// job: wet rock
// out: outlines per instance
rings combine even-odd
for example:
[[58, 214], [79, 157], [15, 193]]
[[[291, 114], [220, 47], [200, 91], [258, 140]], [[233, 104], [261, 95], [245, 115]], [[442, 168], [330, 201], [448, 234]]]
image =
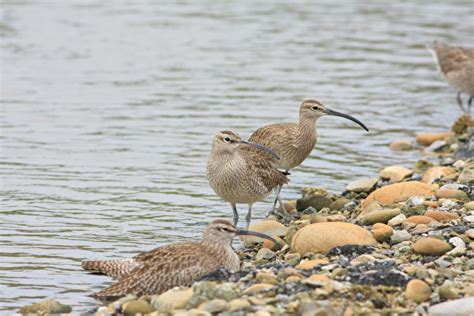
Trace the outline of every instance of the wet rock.
[[469, 199], [466, 193], [460, 190], [443, 188], [440, 188], [435, 194], [438, 199], [444, 198], [451, 199], [463, 200], [467, 200]]
[[470, 162], [465, 165], [462, 172], [459, 174], [458, 181], [461, 183], [470, 183], [474, 181], [474, 162]]
[[426, 301], [430, 299], [431, 291], [431, 289], [428, 284], [421, 280], [415, 279], [410, 281], [407, 285], [405, 293], [406, 297], [411, 300], [415, 302], [420, 303]]
[[470, 201], [472, 202], [465, 203], [464, 208], [466, 208], [468, 210], [474, 210], [474, 201]]
[[453, 249], [446, 254], [453, 256], [457, 256], [465, 254], [467, 250], [464, 242], [461, 238], [457, 237], [453, 237], [449, 239], [449, 241], [454, 247], [454, 249]]
[[375, 223], [386, 223], [391, 219], [401, 213], [401, 210], [397, 208], [393, 209], [385, 209], [377, 211], [374, 211], [367, 214], [362, 217], [362, 222], [369, 225]]
[[409, 140], [401, 140], [397, 141], [392, 141], [394, 142], [390, 143], [389, 148], [394, 151], [406, 151], [411, 150], [413, 149], [413, 145], [411, 141]]
[[372, 252], [375, 248], [371, 246], [361, 245], [356, 245], [350, 244], [348, 245], [338, 246], [331, 249], [327, 254], [327, 256], [335, 256], [342, 255], [346, 257], [351, 258], [364, 254]]
[[433, 218], [427, 216], [417, 215], [413, 215], [415, 216], [411, 216], [406, 219], [406, 222], [409, 222], [417, 224], [428, 224], [432, 222], [433, 220]]
[[423, 174], [427, 170], [434, 165], [433, 164], [433, 163], [429, 161], [424, 159], [420, 159], [415, 163], [414, 170], [415, 172]]
[[274, 237], [272, 238], [276, 240], [276, 243], [270, 240], [266, 239], [264, 241], [262, 247], [265, 248], [269, 249], [273, 251], [277, 251], [281, 249], [286, 245], [285, 241], [281, 238], [276, 236], [272, 236]]
[[158, 312], [167, 313], [175, 309], [181, 309], [185, 308], [188, 303], [191, 299], [194, 292], [192, 288], [188, 289], [172, 289], [157, 296], [153, 296], [151, 303], [154, 309], [156, 309]]
[[393, 227], [401, 224], [406, 220], [406, 216], [404, 214], [400, 214], [390, 219], [387, 223], [388, 225]]
[[153, 307], [146, 301], [142, 300], [136, 300], [125, 303], [122, 307], [125, 316], [133, 316], [137, 314], [146, 314], [150, 313], [154, 311]]
[[455, 220], [459, 218], [460, 217], [456, 214], [443, 211], [439, 211], [435, 210], [433, 211], [426, 211], [423, 215], [431, 218], [439, 222], [446, 222], [451, 220]]
[[393, 228], [387, 225], [379, 223], [378, 223], [372, 226], [372, 232], [374, 236], [374, 237], [377, 241], [381, 242], [390, 240], [391, 235], [392, 237], [393, 232]]
[[380, 170], [379, 176], [384, 179], [388, 179], [391, 183], [394, 183], [399, 182], [406, 178], [410, 177], [413, 173], [413, 171], [409, 169], [402, 166], [396, 165], [395, 166], [391, 166], [384, 168], [381, 172]]
[[342, 308], [334, 306], [330, 301], [311, 301], [303, 301], [299, 304], [298, 309], [298, 315], [305, 316], [340, 316], [343, 312]]
[[243, 291], [243, 294], [249, 295], [253, 295], [270, 289], [273, 288], [273, 285], [261, 283], [257, 283], [259, 284], [255, 284], [249, 287]]
[[416, 253], [426, 255], [440, 255], [446, 253], [452, 249], [449, 243], [439, 239], [430, 237], [426, 237], [420, 239], [413, 244], [413, 248]]
[[418, 144], [425, 146], [429, 146], [436, 141], [441, 140], [443, 140], [451, 137], [455, 135], [454, 134], [453, 132], [442, 132], [440, 133], [422, 133], [417, 135], [416, 140]]
[[423, 176], [423, 177], [421, 181], [429, 184], [433, 182], [437, 179], [444, 178], [452, 174], [456, 173], [455, 169], [450, 167], [436, 166], [437, 167], [432, 167], [427, 170]]
[[[282, 224], [274, 220], [265, 220], [258, 222], [249, 226], [249, 230], [264, 233], [270, 236], [276, 236], [280, 237], [285, 236], [286, 232], [289, 229]], [[263, 242], [263, 239], [255, 236], [241, 236], [241, 238], [244, 242], [245, 247], [249, 247], [256, 243]]]
[[446, 302], [434, 305], [429, 307], [428, 313], [433, 316], [441, 316], [450, 315], [463, 316], [474, 315], [474, 297], [467, 297], [465, 298], [459, 299]]
[[228, 305], [228, 304], [225, 300], [219, 299], [214, 299], [209, 301], [201, 303], [197, 309], [208, 312], [212, 314], [221, 312], [227, 309]]
[[319, 265], [324, 265], [329, 263], [327, 259], [312, 259], [314, 260], [309, 260], [301, 263], [296, 266], [297, 269], [307, 270], [312, 269], [316, 266]]
[[357, 180], [350, 183], [346, 188], [347, 191], [351, 191], [359, 193], [360, 192], [369, 192], [374, 188], [378, 181], [378, 179], [376, 178], [363, 178], [358, 180]]
[[273, 273], [263, 272], [258, 272], [255, 278], [258, 283], [261, 283], [274, 285], [278, 283], [278, 279], [277, 278]]
[[229, 302], [228, 309], [228, 311], [233, 312], [245, 310], [251, 307], [251, 305], [248, 300], [238, 298], [240, 299], [235, 299]]
[[391, 242], [395, 243], [399, 243], [404, 241], [408, 241], [411, 240], [411, 234], [409, 233], [405, 230], [395, 230], [392, 235], [391, 238]]
[[326, 253], [334, 247], [352, 244], [359, 245], [376, 245], [377, 241], [373, 237], [371, 233], [365, 229], [359, 226], [353, 224], [341, 222], [326, 222], [307, 225], [299, 230], [294, 237], [291, 244], [291, 249], [295, 252], [302, 254], [309, 252], [318, 253]]
[[301, 258], [301, 254], [299, 253], [290, 253], [285, 255], [284, 260], [290, 264], [290, 265], [294, 266], [298, 264], [300, 262]]
[[69, 313], [73, 310], [70, 306], [62, 304], [55, 300], [48, 299], [40, 302], [29, 305], [21, 308], [19, 311], [20, 314], [60, 314]]
[[296, 204], [296, 208], [300, 213], [309, 207], [312, 207], [318, 211], [322, 209], [322, 208], [329, 207], [332, 202], [332, 200], [326, 196], [324, 195], [312, 195], [297, 200]]
[[344, 198], [340, 198], [336, 200], [329, 205], [330, 210], [339, 210], [343, 209], [346, 204], [350, 202], [351, 202], [351, 200]]
[[459, 293], [456, 289], [452, 284], [444, 284], [438, 288], [438, 293], [440, 297], [440, 298], [444, 299], [449, 300], [455, 299], [459, 297]]
[[259, 260], [269, 260], [275, 257], [275, 252], [272, 251], [272, 250], [265, 248], [261, 248], [258, 252], [256, 256], [256, 259]]
[[445, 152], [449, 150], [449, 146], [447, 142], [443, 140], [438, 140], [434, 142], [431, 145], [426, 148], [425, 147], [425, 152]]
[[417, 181], [410, 181], [408, 182], [396, 183], [382, 187], [373, 192], [363, 201], [362, 206], [364, 208], [368, 206], [371, 203], [375, 201], [379, 202], [382, 205], [387, 205], [405, 201], [409, 198], [415, 196], [430, 196], [433, 192], [431, 186], [425, 183]]

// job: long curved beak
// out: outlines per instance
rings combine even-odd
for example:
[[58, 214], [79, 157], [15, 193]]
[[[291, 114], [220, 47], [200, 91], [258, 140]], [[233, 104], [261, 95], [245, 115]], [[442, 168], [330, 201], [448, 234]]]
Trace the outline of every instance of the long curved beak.
[[237, 229], [239, 230], [236, 230], [236, 235], [250, 235], [258, 237], [265, 239], [267, 239], [275, 243], [276, 243], [276, 240], [269, 236], [265, 234], [253, 231], [245, 230], [241, 229]]
[[362, 122], [351, 116], [340, 112], [328, 109], [326, 109], [325, 113], [328, 115], [337, 116], [345, 118], [354, 122], [361, 126], [361, 127], [367, 131], [369, 131], [369, 130]]
[[265, 146], [255, 143], [243, 140], [240, 140], [238, 143], [247, 145], [255, 147], [263, 150], [266, 151], [271, 154], [278, 160], [280, 160], [280, 157], [271, 149]]

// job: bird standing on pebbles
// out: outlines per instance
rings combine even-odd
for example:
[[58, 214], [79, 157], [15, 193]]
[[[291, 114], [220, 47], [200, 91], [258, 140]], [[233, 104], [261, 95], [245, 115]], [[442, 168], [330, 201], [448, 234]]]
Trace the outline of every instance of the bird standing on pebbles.
[[[275, 161], [277, 168], [285, 170], [287, 174], [292, 169], [300, 165], [309, 155], [315, 146], [317, 141], [317, 137], [316, 122], [318, 118], [327, 115], [343, 117], [356, 123], [367, 131], [367, 127], [360, 121], [349, 115], [329, 109], [319, 101], [315, 100], [307, 100], [302, 103], [299, 112], [299, 123], [283, 123], [268, 125], [258, 129], [250, 136], [249, 141], [263, 145], [273, 150], [281, 159]], [[279, 196], [283, 183], [276, 190], [276, 196], [270, 214], [274, 214], [277, 200], [284, 211], [284, 206]]]
[[108, 288], [94, 294], [94, 297], [103, 299], [123, 296], [129, 294], [146, 295], [159, 294], [177, 286], [189, 286], [196, 280], [220, 268], [224, 268], [232, 272], [238, 270], [240, 266], [239, 257], [231, 247], [231, 240], [238, 235], [252, 235], [274, 241], [271, 237], [261, 233], [238, 229], [228, 221], [218, 219], [210, 223], [204, 231], [202, 240], [197, 242], [185, 242], [167, 245], [155, 249], [138, 255], [130, 259], [84, 261], [80, 264], [84, 270], [119, 278], [118, 282]]
[[[271, 191], [287, 183], [288, 179], [285, 174], [274, 167], [273, 162], [280, 158], [270, 149], [264, 146], [250, 142], [242, 140], [238, 134], [230, 131], [222, 131], [215, 135], [213, 140], [211, 153], [208, 160], [207, 169], [207, 176], [210, 186], [219, 197], [230, 203], [233, 211], [233, 215], [234, 225], [237, 226], [239, 216], [237, 211], [236, 204], [243, 203], [248, 204], [248, 213], [246, 217], [246, 226], [248, 230], [251, 219], [252, 206], [255, 202], [260, 201], [269, 195]], [[271, 157], [269, 160], [262, 152], [268, 153]], [[255, 151], [247, 150], [248, 147], [256, 147]]]
[[[451, 46], [438, 41], [435, 41], [430, 49], [436, 61], [441, 72], [448, 83], [458, 89], [457, 98], [458, 103], [462, 111], [469, 114], [474, 96], [474, 48], [467, 48], [459, 46]], [[461, 93], [465, 93], [469, 95], [468, 105], [465, 110], [461, 97]]]

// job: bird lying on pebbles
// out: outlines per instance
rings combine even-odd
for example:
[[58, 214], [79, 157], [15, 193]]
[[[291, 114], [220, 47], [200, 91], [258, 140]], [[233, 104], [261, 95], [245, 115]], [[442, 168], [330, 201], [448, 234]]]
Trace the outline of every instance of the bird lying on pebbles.
[[104, 260], [85, 260], [80, 264], [84, 270], [107, 275], [112, 277], [119, 278], [118, 282], [107, 288], [92, 295], [97, 298], [104, 299], [123, 296], [129, 294], [146, 295], [159, 294], [177, 286], [189, 286], [196, 280], [220, 268], [224, 268], [233, 272], [239, 270], [240, 264], [239, 257], [231, 247], [231, 240], [238, 235], [252, 235], [276, 242], [272, 237], [261, 233], [238, 229], [226, 220], [219, 219], [213, 221], [204, 229], [202, 241], [185, 242], [166, 245], [138, 255], [130, 259]]

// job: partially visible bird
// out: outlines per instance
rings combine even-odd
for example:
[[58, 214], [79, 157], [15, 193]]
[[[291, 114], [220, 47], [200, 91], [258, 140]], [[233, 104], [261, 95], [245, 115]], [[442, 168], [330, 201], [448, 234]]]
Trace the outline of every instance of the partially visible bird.
[[228, 221], [219, 219], [210, 223], [203, 232], [202, 241], [185, 242], [166, 245], [138, 255], [130, 259], [100, 260], [88, 260], [81, 263], [82, 268], [89, 271], [119, 278], [118, 282], [107, 288], [92, 295], [97, 298], [104, 299], [123, 296], [127, 294], [147, 295], [158, 294], [177, 286], [189, 286], [196, 280], [220, 268], [224, 268], [230, 271], [240, 270], [240, 259], [231, 246], [232, 239], [238, 235], [252, 235], [274, 241], [271, 237], [261, 233], [238, 229]]
[[[367, 127], [360, 121], [349, 115], [329, 109], [319, 101], [315, 100], [306, 100], [301, 104], [299, 112], [299, 123], [281, 123], [268, 125], [258, 129], [250, 136], [249, 141], [263, 145], [273, 150], [281, 159], [275, 161], [277, 168], [282, 169], [287, 173], [292, 169], [300, 165], [310, 154], [316, 145], [317, 139], [316, 120], [324, 115], [339, 116], [351, 120], [359, 125], [367, 131]], [[276, 190], [276, 195], [270, 215], [274, 213], [277, 201], [277, 199], [284, 210], [284, 207], [279, 195], [283, 183]], [[273, 158], [267, 155], [269, 159]]]
[[[470, 48], [459, 46], [452, 46], [436, 40], [430, 48], [430, 49], [437, 63], [439, 69], [448, 83], [457, 89], [458, 89], [457, 98], [458, 104], [464, 113], [470, 113], [471, 108], [474, 95], [474, 48]], [[461, 97], [461, 93], [464, 93], [470, 96], [468, 100], [467, 108], [465, 110]]]
[[[242, 140], [238, 134], [230, 131], [221, 131], [214, 136], [211, 153], [208, 160], [207, 169], [207, 176], [210, 186], [218, 196], [231, 204], [233, 212], [234, 225], [237, 226], [239, 215], [237, 211], [236, 204], [243, 203], [248, 204], [248, 212], [246, 218], [246, 226], [248, 230], [251, 219], [252, 206], [255, 202], [260, 201], [269, 195], [272, 191], [289, 181], [285, 174], [274, 167], [273, 163], [280, 158], [271, 150], [261, 145]], [[258, 150], [250, 151], [244, 147], [254, 147]], [[267, 152], [270, 156], [269, 160], [262, 152]]]

